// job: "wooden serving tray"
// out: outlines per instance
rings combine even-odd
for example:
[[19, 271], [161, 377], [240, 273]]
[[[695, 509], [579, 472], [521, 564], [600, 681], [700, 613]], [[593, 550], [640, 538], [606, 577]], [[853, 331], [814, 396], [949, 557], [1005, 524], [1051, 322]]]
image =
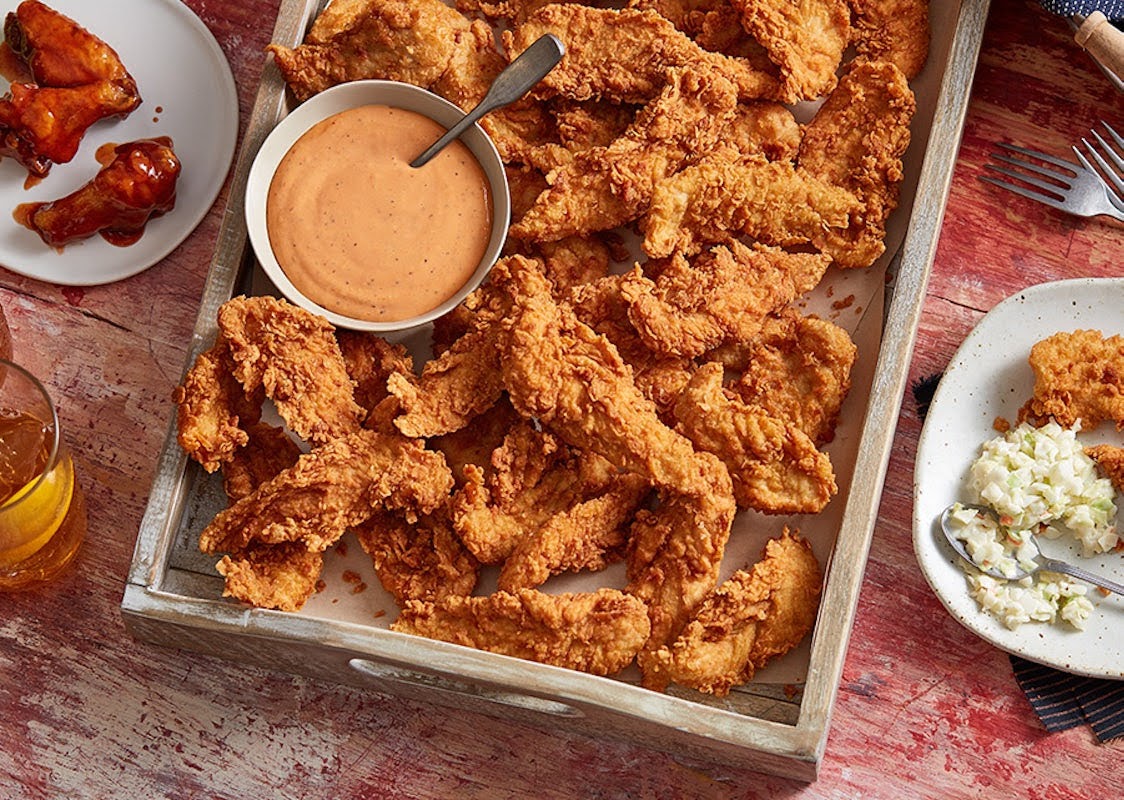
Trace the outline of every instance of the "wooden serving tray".
[[[839, 469], [840, 494], [831, 502], [831, 534], [824, 546], [825, 586], [813, 635], [787, 667], [766, 670], [724, 699], [687, 691], [660, 694], [638, 687], [634, 676], [603, 678], [388, 631], [392, 618], [338, 580], [350, 557], [330, 558], [325, 582], [341, 588], [314, 598], [308, 609], [295, 614], [248, 607], [221, 597], [222, 580], [197, 549], [198, 532], [225, 503], [219, 480], [188, 460], [176, 442], [174, 406], [123, 597], [121, 610], [130, 632], [139, 639], [411, 698], [607, 737], [626, 739], [694, 759], [729, 762], [796, 779], [814, 780], [822, 757], [875, 522], [913, 345], [956, 157], [989, 0], [932, 3], [932, 44], [929, 63], [913, 84], [918, 99], [901, 205], [892, 219], [886, 280], [859, 323], [860, 361], [849, 400], [854, 450]], [[185, 369], [213, 342], [218, 307], [236, 293], [272, 293], [252, 258], [243, 213], [247, 173], [263, 139], [288, 109], [290, 100], [275, 65], [267, 63], [242, 146]], [[300, 42], [318, 9], [316, 0], [283, 0], [271, 41], [292, 46]]]

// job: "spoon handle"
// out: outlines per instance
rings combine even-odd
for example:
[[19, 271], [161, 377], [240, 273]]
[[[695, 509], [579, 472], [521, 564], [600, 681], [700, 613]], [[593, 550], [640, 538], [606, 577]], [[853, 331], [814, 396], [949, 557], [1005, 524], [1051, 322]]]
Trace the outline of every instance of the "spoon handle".
[[1041, 569], [1066, 574], [1118, 594], [1124, 595], [1124, 585], [1115, 582], [1068, 563], [1048, 558], [1043, 558], [1038, 562]]
[[479, 104], [409, 164], [413, 168], [421, 167], [452, 141], [461, 135], [487, 113], [515, 102], [525, 94], [558, 64], [565, 52], [565, 48], [559, 37], [548, 33], [539, 38], [498, 75]]

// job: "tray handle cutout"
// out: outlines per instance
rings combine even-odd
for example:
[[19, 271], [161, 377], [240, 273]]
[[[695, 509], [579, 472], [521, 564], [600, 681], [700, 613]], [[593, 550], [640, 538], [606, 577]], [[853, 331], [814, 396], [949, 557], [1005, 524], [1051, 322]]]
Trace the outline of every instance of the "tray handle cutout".
[[430, 689], [436, 689], [465, 697], [555, 716], [572, 718], [584, 716], [581, 710], [567, 704], [531, 695], [490, 690], [464, 681], [454, 680], [437, 675], [378, 663], [362, 658], [353, 658], [348, 661], [350, 667], [376, 688], [381, 684], [402, 684]]

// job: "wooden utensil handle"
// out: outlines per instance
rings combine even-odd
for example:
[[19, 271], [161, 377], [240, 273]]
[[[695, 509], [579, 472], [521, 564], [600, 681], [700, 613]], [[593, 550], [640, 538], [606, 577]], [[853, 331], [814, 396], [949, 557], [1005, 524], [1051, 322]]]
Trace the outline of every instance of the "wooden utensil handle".
[[1088, 15], [1075, 32], [1075, 41], [1088, 52], [1103, 66], [1111, 71], [1119, 78], [1124, 78], [1124, 33], [1111, 24], [1102, 12], [1096, 11]]

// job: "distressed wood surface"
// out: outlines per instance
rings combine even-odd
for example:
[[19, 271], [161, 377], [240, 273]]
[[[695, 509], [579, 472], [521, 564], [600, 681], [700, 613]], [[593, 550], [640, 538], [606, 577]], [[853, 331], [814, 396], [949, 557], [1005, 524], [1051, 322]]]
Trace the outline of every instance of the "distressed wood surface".
[[[52, 586], [0, 599], [0, 797], [305, 798], [596, 798], [600, 797], [813, 798], [1011, 797], [1088, 798], [1117, 796], [1123, 743], [1099, 745], [1086, 729], [1047, 735], [1015, 685], [1006, 656], [970, 634], [945, 613], [916, 568], [911, 541], [912, 466], [920, 424], [914, 398], [907, 392], [820, 779], [810, 786], [722, 765], [693, 763], [651, 750], [494, 720], [135, 642], [123, 629], [118, 604], [168, 416], [170, 392], [180, 376], [226, 194], [197, 231], [165, 261], [141, 275], [109, 286], [71, 290], [0, 272], [0, 300], [11, 323], [17, 357], [35, 367], [55, 395], [90, 503], [90, 533], [75, 568]], [[1049, 279], [1120, 274], [1124, 227], [1105, 221], [1072, 218], [993, 188], [977, 180], [993, 141], [1008, 141], [1062, 154], [1101, 117], [1124, 129], [1124, 100], [1075, 45], [1065, 23], [1020, 0], [994, 0], [910, 376], [911, 386], [940, 371], [980, 315], [1017, 289]], [[278, 0], [187, 1], [217, 37], [233, 66], [245, 125]]]

